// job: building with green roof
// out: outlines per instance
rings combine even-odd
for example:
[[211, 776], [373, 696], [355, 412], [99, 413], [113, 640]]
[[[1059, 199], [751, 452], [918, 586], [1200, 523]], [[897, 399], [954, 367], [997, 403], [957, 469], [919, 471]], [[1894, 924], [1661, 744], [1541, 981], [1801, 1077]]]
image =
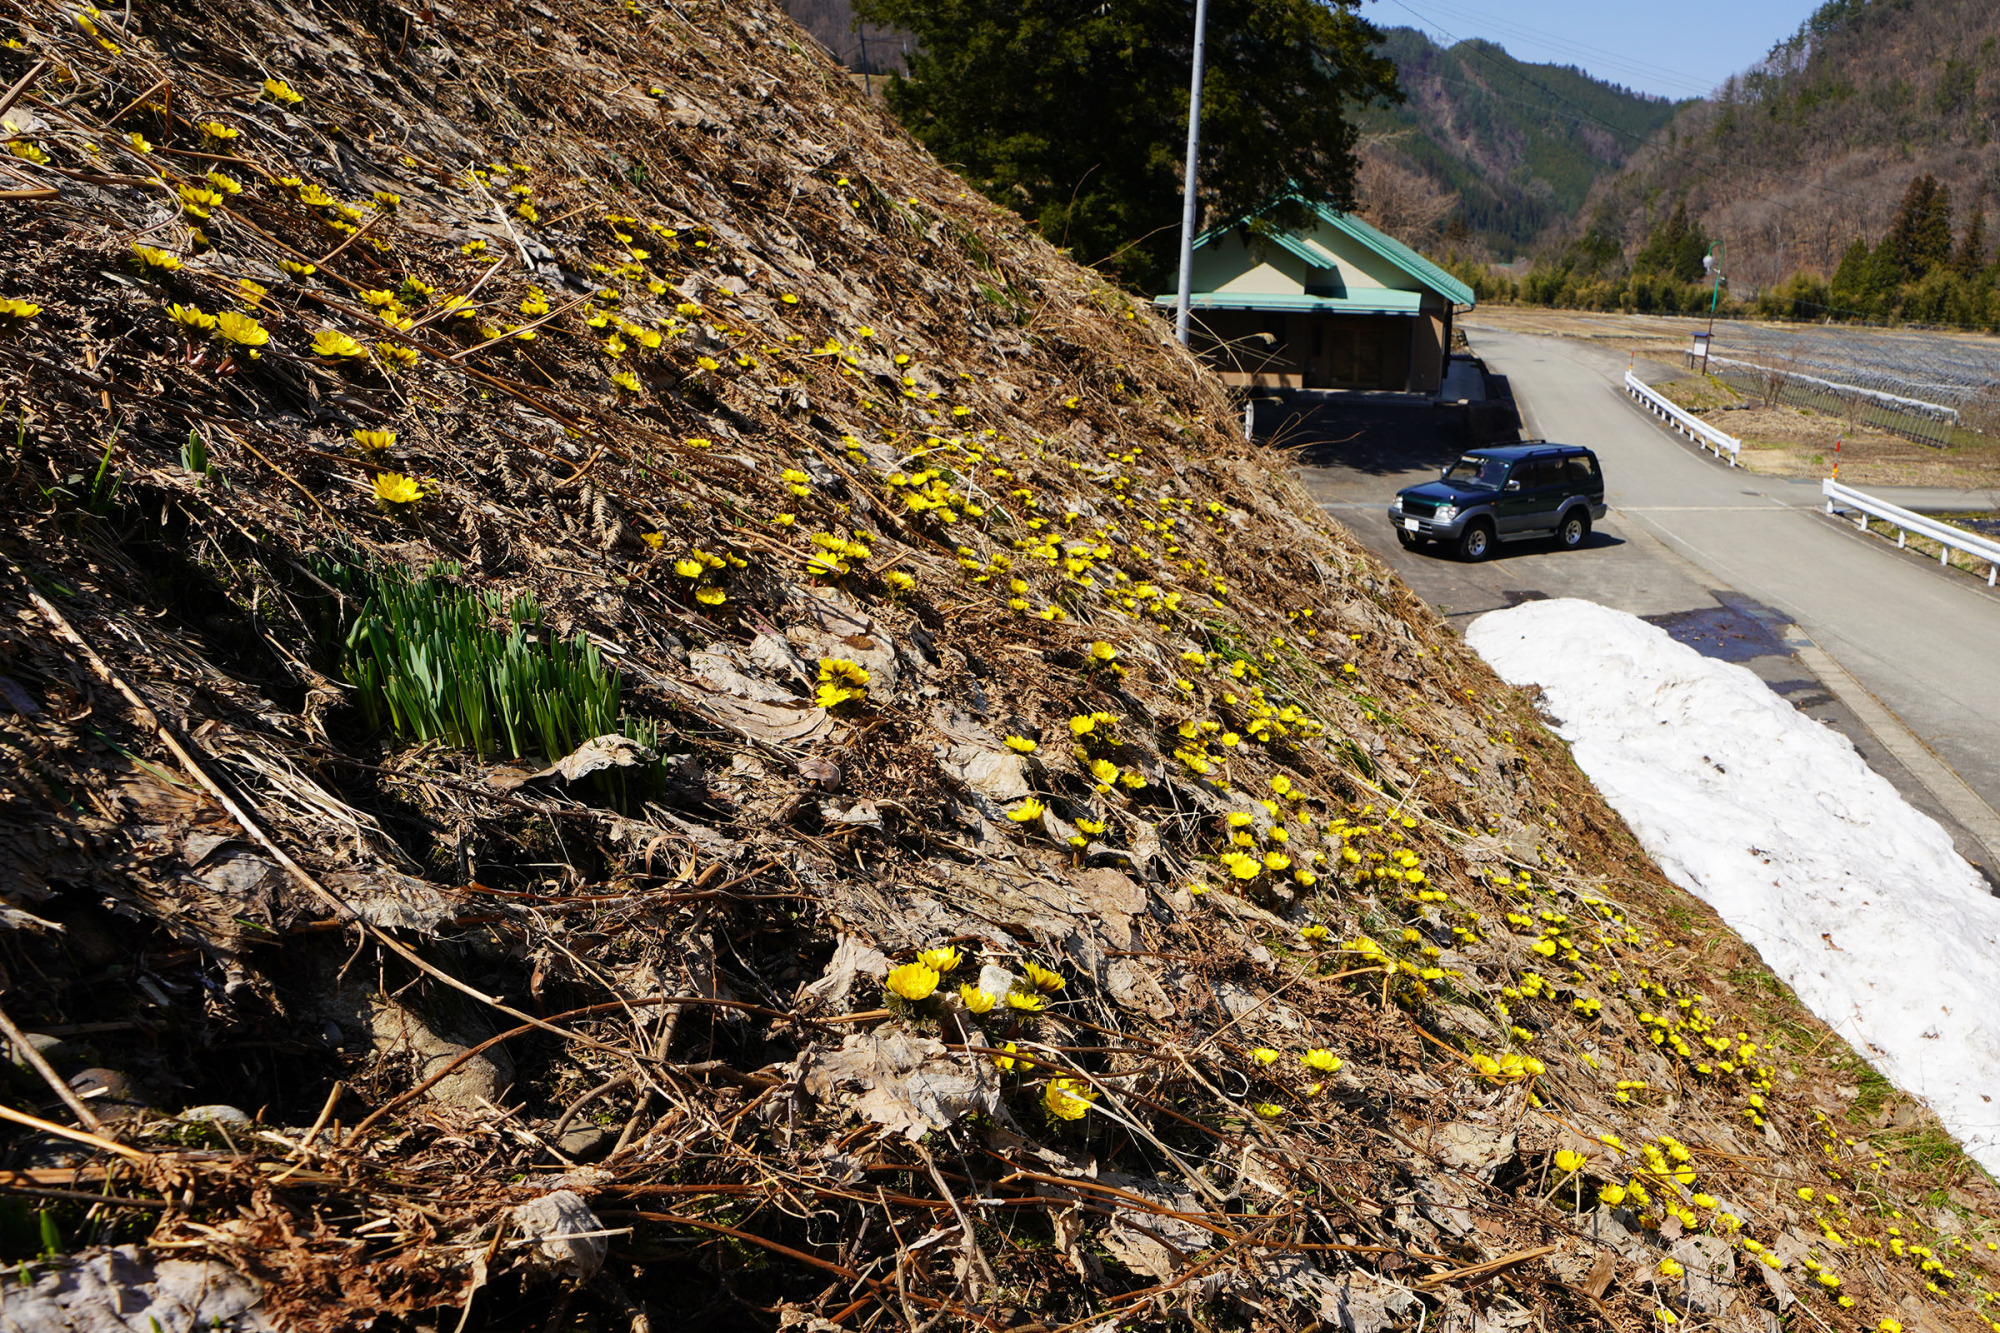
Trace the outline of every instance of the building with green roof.
[[[1311, 224], [1295, 230], [1258, 226], [1253, 216], [1215, 229], [1196, 240], [1190, 327], [1195, 347], [1217, 365], [1229, 385], [1246, 388], [1384, 391], [1436, 395], [1444, 385], [1454, 315], [1475, 305], [1473, 290], [1421, 255], [1350, 214], [1316, 206]], [[1175, 295], [1157, 296], [1156, 304], [1172, 309]]]

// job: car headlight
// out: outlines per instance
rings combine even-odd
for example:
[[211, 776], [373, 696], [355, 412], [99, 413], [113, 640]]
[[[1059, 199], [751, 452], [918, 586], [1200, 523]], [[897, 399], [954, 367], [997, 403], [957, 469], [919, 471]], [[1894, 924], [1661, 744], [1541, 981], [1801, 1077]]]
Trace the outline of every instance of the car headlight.
[[1434, 515], [1434, 521], [1441, 523], [1448, 523], [1455, 519], [1459, 511], [1456, 505], [1444, 504], [1437, 508]]

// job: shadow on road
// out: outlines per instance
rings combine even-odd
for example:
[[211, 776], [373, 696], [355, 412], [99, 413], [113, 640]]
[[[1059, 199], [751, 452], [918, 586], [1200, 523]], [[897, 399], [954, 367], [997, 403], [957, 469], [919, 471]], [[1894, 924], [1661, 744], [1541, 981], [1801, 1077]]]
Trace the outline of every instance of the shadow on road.
[[[1533, 538], [1512, 542], [1497, 542], [1483, 563], [1497, 563], [1526, 556], [1556, 553], [1557, 549], [1552, 538]], [[1592, 551], [1613, 549], [1626, 545], [1625, 540], [1594, 529], [1579, 547], [1563, 554], [1581, 555]], [[1413, 554], [1435, 559], [1456, 561], [1455, 546], [1442, 546], [1434, 541], [1411, 549]]]
[[1254, 437], [1263, 443], [1295, 451], [1296, 462], [1302, 466], [1339, 468], [1370, 476], [1387, 476], [1422, 470], [1440, 471], [1468, 448], [1519, 440], [1519, 417], [1506, 377], [1483, 372], [1486, 399], [1472, 402], [1436, 402], [1412, 395], [1296, 390], [1267, 392], [1254, 401]]

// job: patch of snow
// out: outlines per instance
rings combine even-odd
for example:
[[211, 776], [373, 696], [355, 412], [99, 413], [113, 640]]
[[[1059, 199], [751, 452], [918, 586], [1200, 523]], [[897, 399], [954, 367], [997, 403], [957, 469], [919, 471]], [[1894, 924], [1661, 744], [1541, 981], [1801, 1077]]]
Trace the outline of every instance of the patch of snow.
[[1707, 902], [1815, 1012], [1895, 1085], [1922, 1099], [1988, 1172], [2000, 1169], [2000, 1058], [2000, 903], [1934, 820], [1908, 805], [1842, 736], [1802, 714], [1745, 667], [1709, 659], [1634, 616], [1583, 601], [1541, 600], [1484, 615], [1467, 628], [1466, 640], [1508, 683], [1541, 687], [1548, 711], [1579, 764], [1673, 882]]

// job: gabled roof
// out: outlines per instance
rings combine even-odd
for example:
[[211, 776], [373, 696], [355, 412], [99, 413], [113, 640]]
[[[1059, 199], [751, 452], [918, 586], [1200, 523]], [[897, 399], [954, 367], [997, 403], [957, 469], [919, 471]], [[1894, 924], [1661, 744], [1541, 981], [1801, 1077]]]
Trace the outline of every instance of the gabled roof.
[[[1471, 288], [1414, 250], [1379, 231], [1355, 215], [1312, 203], [1309, 207], [1324, 224], [1348, 236], [1456, 305], [1470, 306], [1477, 303]], [[1273, 243], [1311, 265], [1322, 268], [1334, 266], [1337, 257], [1309, 237], [1284, 229], [1273, 229], [1267, 236]], [[1274, 201], [1256, 213], [1212, 229], [1196, 240], [1197, 249], [1218, 239], [1283, 201]]]
[[1414, 250], [1371, 226], [1356, 216], [1323, 206], [1315, 206], [1315, 211], [1325, 224], [1345, 233], [1437, 291], [1455, 305], [1475, 305], [1477, 300], [1471, 288]]

